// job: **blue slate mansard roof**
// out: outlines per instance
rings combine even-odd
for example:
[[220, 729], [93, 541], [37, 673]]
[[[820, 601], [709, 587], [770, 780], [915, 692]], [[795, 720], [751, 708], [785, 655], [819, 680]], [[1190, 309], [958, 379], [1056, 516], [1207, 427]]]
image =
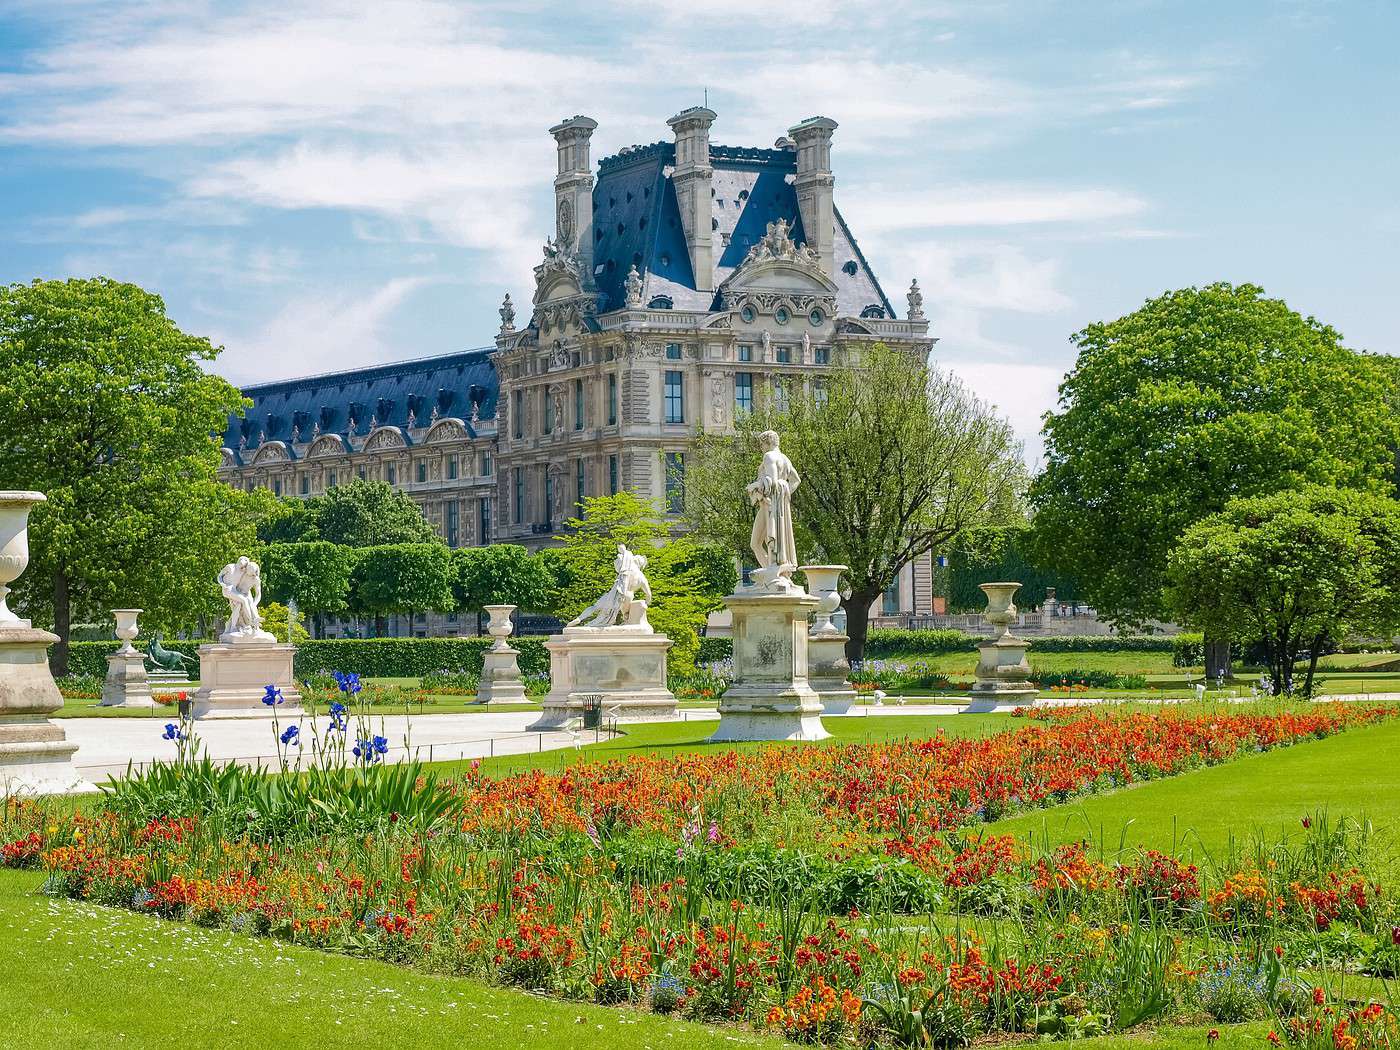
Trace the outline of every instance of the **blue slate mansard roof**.
[[[621, 308], [625, 300], [624, 281], [633, 264], [645, 277], [644, 301], [660, 295], [670, 299], [675, 309], [708, 310], [719, 308], [716, 294], [696, 291], [676, 197], [667, 170], [674, 165], [675, 143], [663, 142], [629, 148], [601, 161], [593, 196], [595, 285], [606, 298], [599, 305], [600, 313]], [[712, 172], [712, 224], [715, 265], [713, 285], [716, 289], [763, 236], [769, 223], [781, 218], [789, 222], [794, 242], [806, 240], [791, 179], [797, 170], [794, 150], [710, 146]], [[833, 279], [838, 287], [838, 313], [855, 317], [872, 304], [881, 307], [889, 319], [896, 315], [838, 210], [836, 220]]]
[[250, 448], [257, 448], [260, 433], [268, 440], [290, 441], [293, 425], [299, 428], [300, 441], [307, 442], [318, 423], [321, 433], [347, 434], [353, 416], [355, 435], [367, 435], [372, 417], [380, 425], [407, 426], [409, 410], [414, 412], [418, 427], [427, 425], [435, 407], [439, 417], [457, 417], [469, 422], [475, 401], [481, 420], [495, 416], [498, 383], [495, 371], [488, 358], [494, 346], [421, 359], [243, 387], [243, 394], [255, 402], [243, 418], [232, 416], [223, 437], [224, 446], [235, 450], [244, 436]]

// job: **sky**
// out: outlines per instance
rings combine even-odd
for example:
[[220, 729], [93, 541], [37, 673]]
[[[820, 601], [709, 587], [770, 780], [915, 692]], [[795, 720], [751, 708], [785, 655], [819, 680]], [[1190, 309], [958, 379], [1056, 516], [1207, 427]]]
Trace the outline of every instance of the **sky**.
[[432, 0], [100, 3], [95, 0], [0, 0], [0, 282], [104, 274], [157, 291], [180, 326], [226, 347], [214, 368], [241, 384], [489, 345], [503, 293], [528, 303], [543, 238], [552, 233], [553, 123], [578, 112], [598, 119], [593, 158], [670, 136], [665, 119], [703, 101], [718, 113], [712, 142], [766, 147], [800, 119], [820, 113], [839, 122], [833, 145], [836, 202], [900, 315], [911, 276], [921, 280], [937, 360], [1010, 418], [1033, 465], [1040, 455], [1039, 424], [1075, 354], [1068, 337], [1087, 324], [1120, 316], [1165, 290], [1220, 280], [1251, 282], [1339, 329], [1354, 348], [1400, 354], [1400, 0], [1000, 0], [858, 3], [823, 0], [618, 0], [594, 5]]

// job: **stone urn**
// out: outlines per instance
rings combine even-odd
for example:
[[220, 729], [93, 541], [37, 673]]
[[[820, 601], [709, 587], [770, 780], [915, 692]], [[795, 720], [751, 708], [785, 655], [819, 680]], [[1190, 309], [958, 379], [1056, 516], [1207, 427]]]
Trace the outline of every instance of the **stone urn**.
[[29, 626], [28, 622], [15, 615], [7, 606], [7, 598], [10, 591], [9, 584], [18, 579], [28, 565], [29, 555], [27, 535], [27, 519], [32, 507], [47, 500], [42, 493], [31, 491], [0, 491], [0, 626]]
[[970, 693], [971, 703], [966, 710], [970, 712], [985, 712], [1032, 703], [1039, 690], [1028, 681], [1032, 672], [1026, 657], [1029, 643], [1011, 633], [1009, 629], [1017, 614], [1012, 598], [1021, 585], [1017, 582], [997, 582], [978, 585], [988, 597], [988, 607], [982, 617], [996, 631], [992, 639], [979, 645], [979, 660], [976, 671], [976, 681]]
[[136, 651], [132, 643], [138, 634], [137, 619], [142, 609], [113, 609], [112, 613], [116, 622], [115, 636], [124, 643], [119, 652], [126, 656]]
[[1017, 617], [1018, 611], [1012, 600], [1015, 593], [1021, 585], [1019, 582], [996, 582], [979, 584], [979, 588], [987, 595], [988, 606], [983, 615], [983, 619], [995, 628], [995, 637], [999, 638], [1008, 633], [1011, 624]]
[[818, 604], [814, 612], [810, 635], [814, 637], [841, 634], [830, 617], [840, 607], [841, 597], [839, 591], [840, 574], [848, 568], [843, 565], [817, 565], [800, 567], [807, 579], [809, 592], [818, 598]]
[[517, 606], [515, 605], [484, 605], [485, 611], [489, 614], [488, 632], [494, 640], [491, 649], [495, 651], [504, 651], [510, 648], [507, 641], [513, 632], [513, 625], [511, 621], [511, 614]]

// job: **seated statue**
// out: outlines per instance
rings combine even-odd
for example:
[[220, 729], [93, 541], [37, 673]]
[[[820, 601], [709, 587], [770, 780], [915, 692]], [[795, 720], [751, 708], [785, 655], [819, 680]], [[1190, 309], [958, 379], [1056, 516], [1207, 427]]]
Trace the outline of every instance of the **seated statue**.
[[246, 557], [240, 557], [236, 562], [228, 564], [218, 574], [217, 581], [225, 598], [229, 603], [230, 613], [225, 630], [220, 636], [220, 642], [276, 641], [275, 637], [261, 628], [262, 621], [258, 609], [261, 598], [260, 568], [257, 563]]
[[[621, 625], [641, 628], [648, 632], [652, 630], [646, 619], [646, 612], [653, 593], [643, 571], [648, 563], [646, 557], [632, 552], [623, 544], [619, 544], [613, 566], [617, 576], [613, 586], [601, 597], [566, 626], [573, 627], [583, 626], [604, 628]], [[644, 598], [636, 598], [637, 591], [643, 592]]]

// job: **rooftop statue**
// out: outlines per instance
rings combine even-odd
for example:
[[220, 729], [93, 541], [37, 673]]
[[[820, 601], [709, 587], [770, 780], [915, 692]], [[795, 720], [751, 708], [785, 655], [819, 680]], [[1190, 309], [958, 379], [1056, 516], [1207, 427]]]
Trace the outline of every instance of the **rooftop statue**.
[[[624, 544], [619, 544], [613, 565], [616, 575], [615, 583], [601, 598], [568, 624], [569, 627], [587, 626], [607, 628], [617, 626], [638, 627], [650, 633], [652, 629], [646, 619], [647, 608], [652, 596], [651, 588], [643, 572], [647, 564], [647, 557], [631, 552]], [[641, 591], [645, 598], [639, 599], [635, 597], [637, 591]]]
[[792, 517], [792, 497], [802, 479], [789, 459], [780, 449], [779, 435], [773, 431], [765, 431], [759, 437], [763, 455], [757, 478], [746, 487], [750, 503], [756, 507], [756, 514], [751, 533], [751, 549], [760, 567], [751, 575], [755, 585], [764, 589], [787, 590], [793, 587], [791, 577], [798, 564]]

